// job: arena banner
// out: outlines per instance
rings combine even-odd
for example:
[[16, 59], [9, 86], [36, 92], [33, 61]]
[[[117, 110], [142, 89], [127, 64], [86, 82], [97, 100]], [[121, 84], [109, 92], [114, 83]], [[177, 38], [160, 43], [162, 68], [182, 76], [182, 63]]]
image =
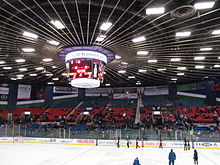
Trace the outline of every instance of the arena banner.
[[113, 94], [113, 99], [136, 99], [137, 97], [137, 93], [119, 93], [117, 94]]
[[69, 87], [55, 86], [53, 88], [53, 93], [57, 93], [68, 94], [78, 94], [78, 88]]
[[148, 96], [149, 94], [149, 96], [156, 95], [168, 95], [168, 86], [155, 86], [151, 87], [145, 87], [144, 90], [144, 95]]
[[31, 85], [27, 85], [19, 84], [18, 87], [18, 92], [17, 99], [22, 99], [26, 100], [31, 98]]
[[107, 88], [89, 88], [85, 89], [85, 96], [108, 96], [108, 95], [110, 92], [111, 91]]
[[[8, 87], [0, 87], [0, 101], [4, 101], [8, 101], [9, 89]], [[0, 103], [1, 105], [1, 102]], [[3, 103], [4, 102], [2, 102], [2, 103]]]
[[12, 143], [13, 142], [13, 138], [11, 137], [0, 137], [0, 143]]

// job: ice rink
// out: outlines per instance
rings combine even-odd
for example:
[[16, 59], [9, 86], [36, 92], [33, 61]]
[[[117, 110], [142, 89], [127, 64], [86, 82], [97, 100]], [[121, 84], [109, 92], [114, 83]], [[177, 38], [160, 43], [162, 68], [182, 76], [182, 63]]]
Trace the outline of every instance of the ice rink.
[[[135, 158], [138, 157], [140, 161], [141, 165], [168, 165], [168, 154], [171, 149], [143, 148], [136, 149], [134, 148], [124, 148], [126, 147], [118, 148], [114, 147], [92, 146], [61, 145], [51, 144], [26, 144], [13, 143], [9, 144], [0, 144], [0, 161], [1, 165], [79, 165], [77, 164], [84, 165], [132, 165]], [[208, 150], [206, 149], [202, 150], [198, 150], [199, 158], [199, 165], [220, 165], [220, 150]], [[187, 151], [183, 151], [183, 149], [173, 149], [176, 154], [177, 158], [175, 165], [193, 165], [193, 150]]]

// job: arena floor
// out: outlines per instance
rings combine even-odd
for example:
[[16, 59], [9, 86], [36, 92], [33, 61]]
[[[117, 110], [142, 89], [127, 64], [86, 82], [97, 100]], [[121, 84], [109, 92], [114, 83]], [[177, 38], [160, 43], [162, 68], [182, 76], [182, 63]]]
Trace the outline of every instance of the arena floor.
[[[141, 149], [129, 148], [103, 147], [101, 146], [97, 147], [93, 146], [81, 146], [46, 144], [0, 144], [0, 161], [1, 165], [79, 165], [77, 164], [84, 165], [132, 165], [135, 158], [138, 157], [140, 161], [141, 165], [168, 165], [168, 154], [171, 149], [159, 149], [139, 148]], [[199, 158], [199, 165], [220, 165], [220, 150], [207, 150], [198, 150]], [[176, 154], [177, 158], [175, 165], [193, 165], [193, 150], [187, 151], [183, 151], [183, 149], [173, 149]]]

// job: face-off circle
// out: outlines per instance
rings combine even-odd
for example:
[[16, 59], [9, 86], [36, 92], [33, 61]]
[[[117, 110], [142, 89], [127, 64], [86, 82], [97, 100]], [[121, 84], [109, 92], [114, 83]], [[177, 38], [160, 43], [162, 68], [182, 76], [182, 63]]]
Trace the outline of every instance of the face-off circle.
[[70, 81], [71, 81], [71, 85], [78, 88], [95, 88], [100, 86], [100, 83], [102, 83], [104, 79], [104, 74], [105, 66], [109, 63], [114, 60], [115, 56], [112, 52], [108, 50], [101, 47], [93, 46], [75, 46], [71, 47], [67, 47], [62, 49], [58, 52], [58, 56], [65, 61], [67, 70], [67, 75]]

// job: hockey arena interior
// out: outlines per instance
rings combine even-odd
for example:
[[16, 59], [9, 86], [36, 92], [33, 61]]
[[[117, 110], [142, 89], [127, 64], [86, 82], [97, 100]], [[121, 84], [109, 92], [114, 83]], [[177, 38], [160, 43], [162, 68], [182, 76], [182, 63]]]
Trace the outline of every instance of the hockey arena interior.
[[220, 0], [215, 0], [1, 0], [0, 7], [0, 165], [73, 165], [77, 164], [88, 165], [205, 165], [219, 165], [220, 157]]

